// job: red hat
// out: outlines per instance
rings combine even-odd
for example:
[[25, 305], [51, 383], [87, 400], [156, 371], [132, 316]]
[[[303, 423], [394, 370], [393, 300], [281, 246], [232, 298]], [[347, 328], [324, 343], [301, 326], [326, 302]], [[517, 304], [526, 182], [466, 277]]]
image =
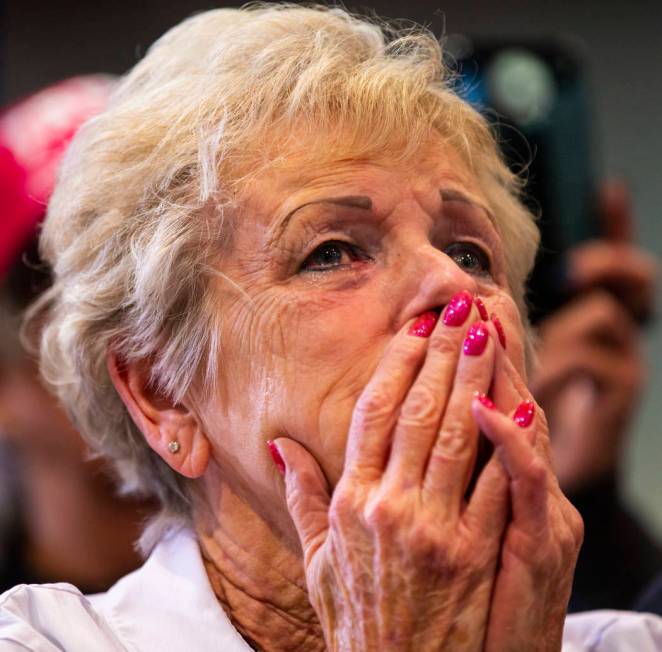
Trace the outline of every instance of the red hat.
[[97, 75], [72, 78], [48, 87], [10, 106], [0, 116], [0, 281], [4, 277], [36, 230], [45, 213], [47, 203], [54, 187], [57, 168], [66, 149], [77, 130], [85, 121], [105, 108], [113, 83], [112, 77]]

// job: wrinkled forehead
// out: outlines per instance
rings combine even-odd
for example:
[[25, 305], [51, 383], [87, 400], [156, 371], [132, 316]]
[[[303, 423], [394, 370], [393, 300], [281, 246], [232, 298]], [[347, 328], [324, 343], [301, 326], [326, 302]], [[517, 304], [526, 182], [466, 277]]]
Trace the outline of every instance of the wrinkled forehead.
[[366, 143], [357, 143], [341, 137], [329, 138], [323, 135], [305, 136], [273, 144], [269, 156], [264, 156], [252, 171], [244, 175], [237, 196], [239, 207], [249, 212], [271, 215], [282, 214], [308, 198], [326, 191], [343, 195], [368, 194], [376, 206], [386, 210], [396, 195], [404, 189], [438, 194], [442, 190], [459, 192], [489, 210], [488, 202], [482, 190], [479, 176], [475, 174], [460, 151], [437, 133], [431, 132], [428, 139], [415, 148], [401, 145], [398, 138], [378, 149]]

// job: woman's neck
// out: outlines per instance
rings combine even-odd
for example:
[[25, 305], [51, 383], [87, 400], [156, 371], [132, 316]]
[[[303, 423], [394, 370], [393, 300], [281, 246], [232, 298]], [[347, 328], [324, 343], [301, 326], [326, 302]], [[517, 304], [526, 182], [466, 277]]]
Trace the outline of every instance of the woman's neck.
[[300, 549], [295, 545], [287, 545], [284, 538], [246, 500], [239, 497], [228, 485], [221, 481], [213, 487], [205, 487], [205, 506], [196, 510], [196, 529], [206, 570], [216, 596], [235, 627], [254, 648], [268, 652], [283, 650], [303, 650], [307, 651], [325, 650], [323, 635], [314, 610], [308, 599]]

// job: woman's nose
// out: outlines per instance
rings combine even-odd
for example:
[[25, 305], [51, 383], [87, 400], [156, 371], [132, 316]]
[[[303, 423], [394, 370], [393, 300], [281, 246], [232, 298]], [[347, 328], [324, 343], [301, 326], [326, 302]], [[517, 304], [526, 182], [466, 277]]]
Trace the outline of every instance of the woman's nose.
[[403, 303], [403, 322], [428, 310], [442, 309], [454, 295], [463, 290], [475, 295], [478, 289], [475, 276], [465, 271], [449, 256], [442, 251], [430, 245], [420, 248], [417, 256], [412, 265], [408, 266], [402, 289], [405, 295]]

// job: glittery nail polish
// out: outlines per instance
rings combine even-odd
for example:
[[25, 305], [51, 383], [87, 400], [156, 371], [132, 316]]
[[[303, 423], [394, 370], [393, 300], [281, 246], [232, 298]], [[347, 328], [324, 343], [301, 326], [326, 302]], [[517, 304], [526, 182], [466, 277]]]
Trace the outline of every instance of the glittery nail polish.
[[438, 320], [438, 316], [436, 312], [432, 311], [428, 311], [421, 314], [413, 323], [408, 332], [409, 335], [426, 338], [430, 336]]
[[483, 322], [476, 322], [470, 327], [464, 340], [463, 349], [465, 355], [474, 356], [479, 356], [482, 354], [486, 347], [489, 336], [489, 332]]
[[478, 310], [480, 316], [483, 321], [488, 321], [488, 313], [484, 303], [480, 297], [474, 297], [474, 302]]
[[491, 320], [495, 327], [499, 341], [503, 349], [506, 349], [506, 339], [505, 332], [501, 323], [498, 317], [494, 312], [491, 316]]
[[475, 392], [474, 396], [482, 405], [489, 409], [494, 409], [497, 407], [492, 400], [484, 393], [480, 392]]
[[273, 440], [268, 440], [266, 443], [271, 456], [273, 460], [281, 475], [284, 476], [286, 469], [285, 464], [279, 451], [276, 445]]
[[513, 414], [513, 421], [523, 428], [527, 428], [533, 421], [535, 414], [535, 404], [531, 401], [522, 401]]
[[466, 320], [471, 310], [473, 299], [472, 295], [466, 291], [461, 291], [452, 297], [445, 309], [442, 320], [444, 325], [454, 327], [461, 326]]

